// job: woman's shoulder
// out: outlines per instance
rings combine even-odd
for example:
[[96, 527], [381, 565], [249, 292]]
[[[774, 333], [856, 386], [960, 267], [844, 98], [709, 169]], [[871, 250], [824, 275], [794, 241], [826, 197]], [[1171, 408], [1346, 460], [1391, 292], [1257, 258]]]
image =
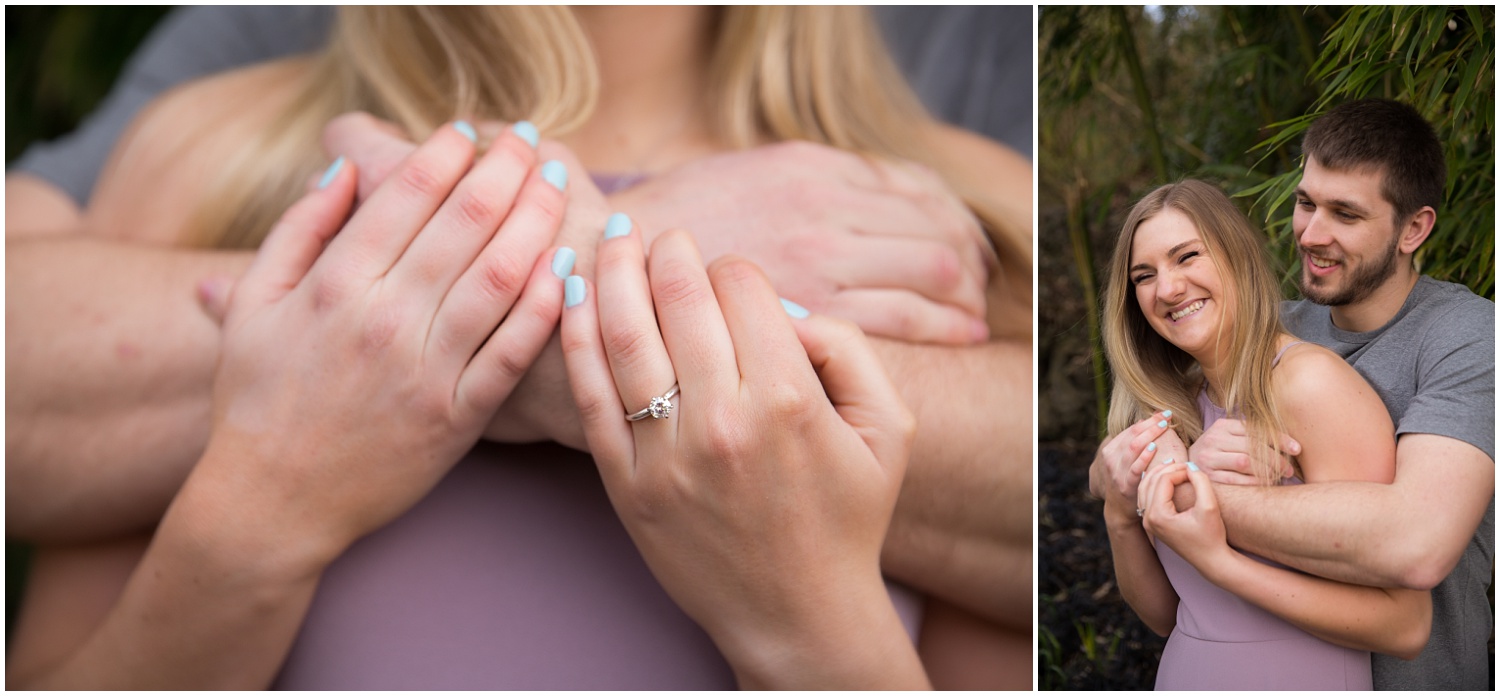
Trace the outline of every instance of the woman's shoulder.
[[1364, 384], [1363, 379], [1352, 367], [1333, 351], [1313, 342], [1293, 342], [1283, 346], [1279, 360], [1272, 371], [1272, 384], [1280, 396], [1297, 396], [1326, 389], [1352, 379]]
[[[178, 240], [192, 207], [236, 150], [237, 145], [268, 126], [296, 92], [311, 63], [308, 58], [294, 58], [259, 64], [190, 81], [164, 92], [140, 111], [114, 147], [87, 207], [85, 223], [93, 231], [136, 241], [172, 243]], [[180, 200], [184, 205], [160, 205], [163, 200]]]
[[942, 167], [965, 181], [983, 183], [975, 193], [993, 199], [992, 203], [1016, 219], [1030, 221], [1033, 168], [1030, 161], [1011, 148], [978, 134], [931, 119], [920, 130], [923, 144]]
[[1373, 391], [1363, 377], [1340, 356], [1328, 349], [1311, 342], [1300, 342], [1286, 346], [1272, 373], [1272, 385], [1283, 411], [1289, 408], [1299, 411], [1324, 408], [1331, 403], [1337, 403], [1337, 399], [1368, 394], [1373, 395]]
[[1359, 373], [1338, 355], [1323, 347], [1312, 343], [1298, 343], [1287, 348], [1272, 373], [1272, 384], [1283, 428], [1304, 447], [1299, 460], [1306, 481], [1331, 480], [1353, 480], [1390, 481], [1394, 463], [1394, 431], [1389, 414], [1378, 395]]
[[922, 128], [923, 140], [938, 155], [966, 173], [994, 177], [1025, 178], [1028, 182], [1032, 174], [1031, 162], [1013, 149], [979, 134], [935, 120], [929, 120]]

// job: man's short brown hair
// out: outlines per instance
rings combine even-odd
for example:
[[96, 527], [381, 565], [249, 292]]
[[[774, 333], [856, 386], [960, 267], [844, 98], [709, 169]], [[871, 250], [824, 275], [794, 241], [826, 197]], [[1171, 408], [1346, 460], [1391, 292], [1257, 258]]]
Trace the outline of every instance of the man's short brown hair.
[[1307, 130], [1303, 142], [1303, 154], [1317, 160], [1321, 166], [1336, 170], [1378, 169], [1384, 172], [1381, 193], [1393, 206], [1399, 223], [1427, 205], [1436, 210], [1440, 207], [1446, 180], [1446, 167], [1442, 146], [1433, 128], [1414, 108], [1396, 101], [1370, 98], [1345, 103], [1316, 119]]

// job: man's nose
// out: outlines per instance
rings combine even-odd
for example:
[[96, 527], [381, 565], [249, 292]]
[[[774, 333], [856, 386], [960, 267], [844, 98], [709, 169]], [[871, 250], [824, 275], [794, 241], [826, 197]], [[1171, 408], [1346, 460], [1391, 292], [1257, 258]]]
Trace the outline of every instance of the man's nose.
[[1331, 235], [1327, 233], [1330, 222], [1323, 211], [1317, 210], [1307, 217], [1307, 221], [1297, 236], [1298, 245], [1305, 247], [1322, 247], [1331, 244], [1333, 240]]

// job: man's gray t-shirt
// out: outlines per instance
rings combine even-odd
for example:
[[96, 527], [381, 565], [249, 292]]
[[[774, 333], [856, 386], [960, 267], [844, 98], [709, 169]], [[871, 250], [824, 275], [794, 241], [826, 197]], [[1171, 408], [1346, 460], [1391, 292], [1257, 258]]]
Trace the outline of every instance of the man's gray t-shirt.
[[[1495, 304], [1458, 285], [1422, 276], [1395, 317], [1383, 328], [1359, 334], [1335, 328], [1328, 308], [1305, 300], [1284, 303], [1282, 315], [1289, 330], [1300, 338], [1320, 344], [1341, 355], [1374, 387], [1393, 418], [1397, 437], [1409, 433], [1436, 434], [1469, 443], [1494, 459]], [[1490, 661], [1487, 644], [1492, 632], [1493, 616], [1487, 597], [1492, 578], [1495, 521], [1493, 499], [1454, 571], [1432, 591], [1433, 609], [1432, 633], [1428, 644], [1417, 660], [1407, 661], [1382, 655], [1372, 656], [1374, 682], [1376, 689], [1489, 689]]]

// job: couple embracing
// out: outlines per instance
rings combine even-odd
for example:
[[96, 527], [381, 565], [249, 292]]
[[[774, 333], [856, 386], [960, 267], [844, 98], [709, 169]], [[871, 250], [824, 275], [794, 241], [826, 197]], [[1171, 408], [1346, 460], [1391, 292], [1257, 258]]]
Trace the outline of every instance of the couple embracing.
[[1370, 99], [1343, 104], [1312, 123], [1304, 139], [1305, 170], [1295, 193], [1294, 225], [1304, 300], [1283, 303], [1259, 234], [1218, 188], [1193, 180], [1162, 186], [1136, 204], [1119, 234], [1104, 295], [1104, 340], [1114, 379], [1108, 433], [1091, 467], [1091, 489], [1102, 497], [1119, 589], [1138, 615], [1156, 632], [1169, 637], [1158, 672], [1157, 689], [1486, 689], [1489, 685], [1494, 511], [1494, 304], [1463, 287], [1421, 275], [1414, 257], [1437, 223], [1447, 173], [1442, 148], [1431, 126], [1406, 104]]

